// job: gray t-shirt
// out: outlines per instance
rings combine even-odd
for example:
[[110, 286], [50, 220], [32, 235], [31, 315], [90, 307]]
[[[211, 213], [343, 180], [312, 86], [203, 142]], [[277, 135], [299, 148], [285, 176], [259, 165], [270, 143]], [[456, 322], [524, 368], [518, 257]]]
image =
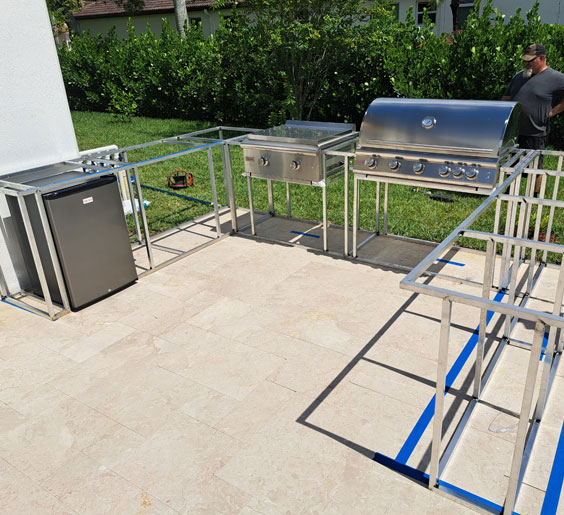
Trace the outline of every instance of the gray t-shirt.
[[564, 74], [547, 67], [541, 72], [527, 79], [519, 71], [512, 79], [503, 96], [509, 96], [511, 100], [520, 102], [522, 106], [519, 134], [529, 136], [543, 136], [549, 133], [549, 113], [552, 107], [558, 103], [559, 99], [564, 93]]

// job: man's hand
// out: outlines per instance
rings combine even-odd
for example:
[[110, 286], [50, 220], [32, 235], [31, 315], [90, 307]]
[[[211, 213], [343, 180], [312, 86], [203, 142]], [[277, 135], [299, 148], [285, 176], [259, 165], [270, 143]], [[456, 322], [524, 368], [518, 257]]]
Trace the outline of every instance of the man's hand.
[[551, 118], [557, 115], [563, 111], [564, 111], [564, 100], [558, 104], [550, 110], [549, 114], [549, 118]]

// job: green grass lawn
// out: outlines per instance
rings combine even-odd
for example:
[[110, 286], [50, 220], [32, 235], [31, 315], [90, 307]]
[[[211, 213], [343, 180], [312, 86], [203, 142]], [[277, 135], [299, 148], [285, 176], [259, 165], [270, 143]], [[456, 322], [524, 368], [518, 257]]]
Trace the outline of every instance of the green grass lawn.
[[[407, 186], [390, 185], [388, 233], [438, 242], [442, 240], [483, 202], [484, 196], [424, 189], [419, 191]], [[122, 147], [152, 141], [213, 126], [211, 123], [170, 119], [165, 120], [137, 117], [127, 121], [105, 113], [72, 112], [73, 120], [80, 151], [112, 144]], [[140, 178], [143, 184], [171, 191], [167, 186], [167, 176], [178, 168], [192, 173], [195, 179], [194, 187], [176, 191], [182, 194], [208, 201], [212, 200], [206, 150], [139, 168]], [[144, 199], [151, 202], [147, 212], [150, 232], [157, 233], [209, 212], [210, 206], [152, 191], [143, 188]], [[322, 220], [322, 188], [291, 184], [292, 216], [314, 220]], [[364, 181], [361, 185], [360, 228], [374, 230], [376, 183]], [[231, 147], [236, 200], [237, 206], [248, 207], [247, 181], [241, 175], [244, 169], [242, 153], [238, 147]], [[343, 200], [344, 181], [338, 180], [328, 186], [328, 217], [331, 223], [344, 225]], [[139, 161], [179, 151], [186, 147], [176, 145], [158, 145], [128, 152], [128, 161]], [[219, 201], [222, 205], [228, 204], [224, 185], [220, 149], [213, 149], [213, 155]], [[268, 210], [266, 181], [254, 180], [253, 185], [255, 209]], [[274, 182], [275, 211], [286, 214], [286, 192], [284, 183]], [[493, 228], [494, 206], [474, 224], [473, 229], [490, 232]], [[556, 211], [555, 230], [558, 241], [564, 241], [564, 213]], [[443, 194], [454, 202], [433, 201], [426, 192]], [[482, 241], [460, 239], [462, 244], [483, 249]], [[349, 219], [352, 225], [352, 173], [349, 190], [351, 195]], [[555, 159], [548, 158], [544, 163], [555, 168]], [[130, 230], [134, 224], [129, 220]]]

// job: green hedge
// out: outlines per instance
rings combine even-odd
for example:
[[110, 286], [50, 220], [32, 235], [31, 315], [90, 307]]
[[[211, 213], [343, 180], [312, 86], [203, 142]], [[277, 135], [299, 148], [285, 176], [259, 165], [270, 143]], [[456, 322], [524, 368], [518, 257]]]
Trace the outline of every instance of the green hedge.
[[[338, 23], [326, 16], [319, 31], [304, 23], [287, 26], [264, 17], [250, 21], [235, 8], [231, 18], [208, 40], [198, 28], [190, 28], [184, 40], [164, 22], [161, 36], [157, 37], [149, 30], [139, 36], [131, 26], [128, 38], [120, 41], [115, 34], [73, 37], [70, 48], [60, 48], [59, 55], [71, 108], [160, 117], [176, 117], [242, 125], [265, 126], [299, 114], [305, 118], [359, 123], [370, 101], [379, 96], [433, 98], [499, 99], [512, 76], [521, 68], [520, 56], [524, 46], [532, 42], [543, 42], [548, 50], [548, 64], [564, 72], [564, 26], [541, 23], [537, 3], [529, 12], [507, 17], [493, 9], [489, 0], [483, 6], [478, 2], [461, 32], [436, 36], [428, 19], [418, 28], [411, 12], [404, 23], [398, 22], [388, 9], [378, 5], [371, 10], [368, 22], [360, 25], [348, 20]], [[288, 75], [288, 55], [298, 55], [303, 72], [307, 79], [307, 58], [320, 81], [319, 88], [298, 106], [297, 91]], [[562, 148], [564, 121], [559, 116], [553, 125], [552, 144]], [[323, 70], [314, 67], [322, 54]]]

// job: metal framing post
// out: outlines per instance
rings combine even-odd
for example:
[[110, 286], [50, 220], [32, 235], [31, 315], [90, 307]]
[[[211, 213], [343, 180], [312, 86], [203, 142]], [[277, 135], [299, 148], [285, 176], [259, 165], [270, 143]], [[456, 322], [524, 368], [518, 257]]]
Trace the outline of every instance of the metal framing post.
[[433, 430], [431, 456], [429, 479], [429, 488], [434, 489], [438, 483], [439, 464], [441, 451], [444, 404], [444, 398], [446, 383], [446, 377], [448, 361], [448, 348], [450, 333], [450, 326], [452, 310], [452, 302], [448, 297], [444, 297], [442, 304], [441, 325], [440, 334], [435, 401], [435, 409], [433, 421]]
[[287, 213], [287, 217], [290, 218], [291, 216], [291, 202], [290, 187], [290, 183], [288, 182], [286, 182], [286, 195]]
[[328, 252], [328, 228], [327, 205], [327, 185], [325, 180], [323, 181], [322, 192], [323, 216], [323, 248], [324, 252]]
[[389, 183], [385, 181], [384, 196], [384, 213], [383, 234], [387, 236], [388, 230], [388, 209], [389, 187]]
[[[508, 243], [504, 243], [503, 246], [502, 256], [500, 268], [500, 288], [506, 288], [509, 283], [509, 266], [511, 255], [511, 245]], [[514, 231], [517, 207], [514, 202], [509, 201], [507, 208], [505, 234], [507, 236], [514, 236]], [[519, 187], [521, 182], [522, 174], [519, 175], [512, 184], [510, 190], [510, 195], [518, 195]]]
[[269, 213], [274, 216], [275, 214], [274, 206], [273, 193], [272, 179], [267, 179], [267, 193], [268, 197]]
[[251, 233], [254, 237], [256, 235], [255, 224], [254, 213], [253, 200], [252, 185], [250, 176], [247, 176], [248, 193], [249, 201], [249, 209], [251, 225]]
[[535, 331], [533, 341], [533, 346], [530, 354], [525, 386], [521, 408], [516, 441], [513, 455], [508, 487], [503, 512], [504, 513], [512, 514], [515, 505], [522, 462], [526, 442], [529, 423], [529, 416], [533, 401], [535, 386], [545, 329], [545, 323], [539, 320], [535, 325]]
[[[479, 330], [478, 341], [476, 351], [476, 359], [474, 371], [474, 387], [473, 396], [476, 400], [480, 398], [484, 353], [487, 319], [487, 309], [480, 308]], [[482, 289], [482, 297], [489, 300], [491, 287], [493, 279], [493, 262], [495, 259], [495, 244], [493, 240], [489, 240], [487, 243], [486, 258], [484, 276], [484, 281]]]
[[344, 239], [343, 246], [344, 244], [343, 255], [346, 257], [349, 253], [349, 187], [349, 158], [345, 156], [344, 167]]
[[[229, 184], [226, 171], [226, 162], [225, 145], [221, 145], [222, 170], [223, 172], [224, 185], [227, 199], [227, 205], [230, 206], [229, 191]], [[220, 140], [223, 140], [223, 129], [220, 127], [218, 131], [218, 136]]]
[[357, 256], [357, 237], [359, 222], [359, 204], [360, 184], [359, 180], [355, 174], [353, 178], [353, 238], [352, 255], [355, 259]]
[[[130, 203], [134, 220], [136, 232], [136, 235], [138, 243], [142, 243], [142, 239], [139, 221], [138, 217], [137, 210], [135, 203], [136, 198], [133, 191], [133, 187], [131, 182], [131, 178], [129, 170], [124, 170], [127, 177], [127, 183], [130, 199]], [[127, 162], [127, 152], [123, 152], [121, 154], [123, 162]]]
[[21, 212], [24, 225], [28, 238], [32, 255], [41, 287], [49, 316], [52, 320], [54, 317], [54, 308], [51, 296], [38, 249], [37, 244], [31, 223], [24, 196], [17, 196], [18, 202]]
[[[557, 329], [554, 327], [550, 327], [547, 345], [546, 345], [543, 365], [542, 376], [537, 404], [534, 416], [535, 420], [541, 420], [547, 400], [548, 390], [548, 386], [553, 359]], [[561, 316], [561, 309], [564, 296], [564, 264], [561, 264], [559, 274], [555, 296], [552, 314], [557, 316]]]
[[40, 192], [36, 191], [34, 194], [48, 248], [61, 298], [63, 306], [66, 311], [70, 310], [70, 305], [66, 288], [56, 249], [52, 236], [48, 219]]
[[223, 152], [221, 152], [225, 154], [225, 160], [224, 177], [226, 181], [227, 185], [227, 193], [229, 206], [231, 211], [232, 227], [233, 232], [238, 232], [238, 225], [236, 207], [233, 178], [232, 167], [232, 162], [230, 148], [229, 144], [226, 143], [222, 145]]
[[152, 248], [149, 231], [144, 204], [141, 185], [138, 172], [137, 167], [132, 168], [137, 192], [139, 205], [139, 209], [141, 216], [147, 254], [150, 269], [154, 269], [154, 262]]
[[208, 157], [208, 163], [212, 196], [212, 199], [214, 207], [214, 212], [216, 224], [217, 237], [220, 237], [222, 235], [221, 228], [216, 187], [215, 178], [213, 158], [212, 151], [211, 147], [207, 149]]
[[375, 233], [378, 234], [380, 233], [380, 181], [376, 181], [376, 206], [375, 227]]

